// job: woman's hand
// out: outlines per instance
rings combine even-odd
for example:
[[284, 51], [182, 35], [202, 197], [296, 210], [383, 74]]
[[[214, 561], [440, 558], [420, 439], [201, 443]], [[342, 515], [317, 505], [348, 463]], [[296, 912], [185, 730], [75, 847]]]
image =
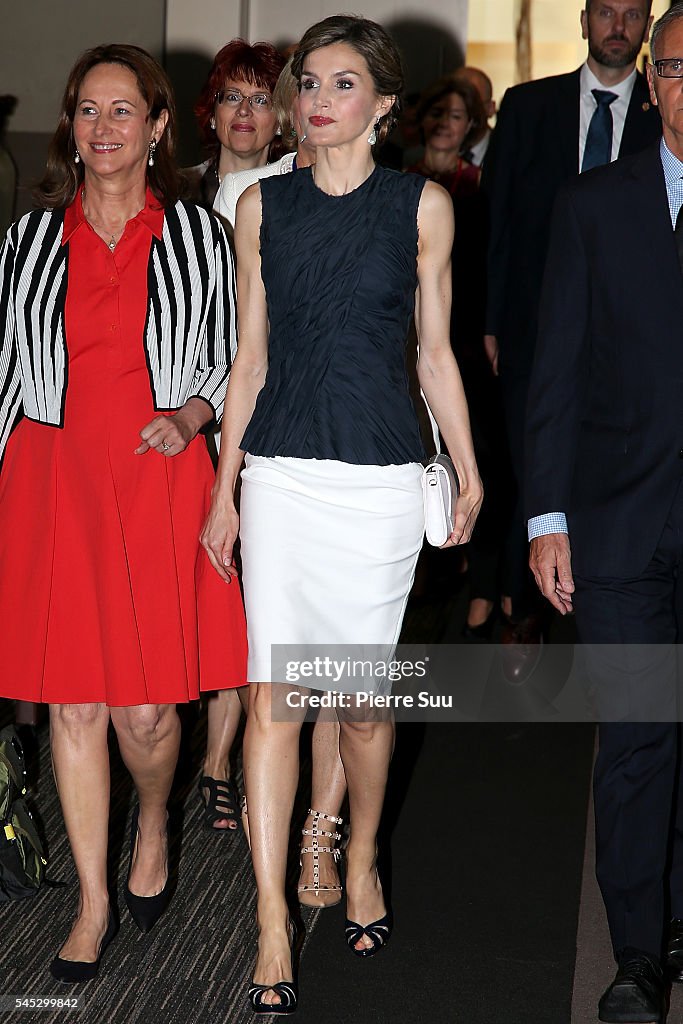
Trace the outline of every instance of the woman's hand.
[[214, 495], [209, 512], [200, 537], [200, 542], [205, 549], [212, 565], [222, 579], [229, 583], [237, 576], [237, 570], [233, 558], [233, 547], [238, 535], [239, 527], [239, 517], [233, 504], [226, 505], [218, 501]]
[[201, 399], [191, 397], [181, 409], [171, 415], [158, 415], [139, 432], [143, 442], [134, 452], [139, 456], [153, 449], [166, 456], [172, 457], [184, 451], [202, 427], [212, 419], [212, 411], [209, 405]]
[[499, 344], [496, 336], [492, 335], [484, 335], [483, 343], [487, 359], [495, 376], [499, 376]]
[[441, 548], [448, 548], [469, 542], [483, 501], [483, 486], [478, 475], [462, 489], [454, 505], [454, 528], [449, 538]]

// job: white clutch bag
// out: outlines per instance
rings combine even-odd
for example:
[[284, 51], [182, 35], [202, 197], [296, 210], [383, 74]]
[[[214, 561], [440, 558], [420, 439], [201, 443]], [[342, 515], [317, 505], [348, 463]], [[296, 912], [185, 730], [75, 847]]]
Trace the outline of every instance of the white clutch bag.
[[424, 505], [426, 539], [433, 546], [440, 547], [447, 541], [454, 528], [454, 505], [459, 493], [459, 482], [451, 459], [443, 454], [437, 454], [428, 461], [423, 471], [422, 482]]

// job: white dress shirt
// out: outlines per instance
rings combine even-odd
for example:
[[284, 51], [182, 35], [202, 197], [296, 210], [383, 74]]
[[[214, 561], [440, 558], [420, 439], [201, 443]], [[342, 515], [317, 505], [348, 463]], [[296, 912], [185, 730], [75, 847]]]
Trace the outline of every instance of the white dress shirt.
[[598, 106], [591, 90], [596, 89], [615, 93], [617, 97], [610, 106], [613, 120], [612, 161], [618, 158], [628, 108], [636, 79], [637, 73], [635, 68], [626, 79], [614, 86], [605, 86], [598, 79], [585, 62], [580, 71], [580, 117], [579, 136], [578, 169], [582, 166], [588, 131], [590, 122]]
[[481, 167], [488, 149], [491, 137], [491, 130], [487, 128], [485, 135], [475, 144], [468, 147], [471, 154], [471, 162], [474, 166]]

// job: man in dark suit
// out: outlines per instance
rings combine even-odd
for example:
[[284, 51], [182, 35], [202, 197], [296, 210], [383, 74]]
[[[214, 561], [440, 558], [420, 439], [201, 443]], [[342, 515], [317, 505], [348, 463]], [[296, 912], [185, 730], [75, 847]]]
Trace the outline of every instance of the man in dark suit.
[[512, 597], [512, 628], [505, 630], [503, 641], [517, 646], [505, 648], [509, 677], [519, 682], [533, 667], [539, 651], [539, 600], [527, 567], [526, 535], [521, 498], [524, 412], [537, 332], [538, 308], [553, 203], [560, 185], [583, 169], [641, 150], [661, 133], [660, 116], [651, 104], [645, 78], [635, 70], [636, 60], [649, 29], [651, 0], [587, 0], [580, 20], [589, 51], [586, 63], [574, 72], [516, 86], [505, 94], [483, 170], [482, 187], [489, 197], [491, 217], [486, 348], [495, 372], [500, 373], [508, 436], [520, 498], [510, 535], [507, 584]]
[[466, 149], [462, 151], [462, 156], [469, 162], [478, 167], [482, 167], [491, 141], [492, 131], [489, 122], [496, 114], [496, 102], [493, 96], [493, 83], [487, 74], [480, 69], [473, 66], [464, 66], [455, 73], [466, 79], [478, 92], [483, 104], [486, 117], [486, 121], [469, 141]]
[[651, 95], [662, 116], [664, 138], [644, 151], [575, 179], [560, 189], [553, 218], [539, 317], [539, 334], [528, 407], [526, 505], [531, 545], [530, 565], [542, 592], [562, 614], [574, 608], [600, 724], [594, 783], [596, 822], [596, 865], [619, 971], [600, 1001], [600, 1020], [611, 1022], [664, 1020], [663, 952], [671, 980], [683, 981], [683, 792], [678, 718], [676, 646], [683, 623], [683, 308], [683, 5], [676, 5], [655, 24], [652, 37]]

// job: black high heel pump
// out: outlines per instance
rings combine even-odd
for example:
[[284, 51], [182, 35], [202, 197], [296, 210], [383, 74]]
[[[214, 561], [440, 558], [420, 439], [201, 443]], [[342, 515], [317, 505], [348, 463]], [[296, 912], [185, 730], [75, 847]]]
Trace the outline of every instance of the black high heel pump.
[[[170, 904], [170, 869], [165, 883], [161, 892], [152, 896], [140, 896], [131, 892], [127, 882], [124, 894], [124, 898], [129, 911], [135, 923], [141, 932], [146, 933], [151, 930]], [[139, 832], [138, 826], [139, 810], [139, 805], [135, 805], [131, 821], [131, 829], [130, 854], [128, 876], [129, 881], [132, 867], [133, 857]], [[170, 849], [170, 818], [167, 822], [167, 842]]]
[[58, 956], [54, 958], [49, 967], [50, 972], [57, 981], [64, 983], [78, 983], [94, 979], [98, 972], [104, 953], [118, 932], [118, 921], [110, 907], [107, 928], [100, 944], [96, 960], [92, 962], [72, 961], [63, 959]]

